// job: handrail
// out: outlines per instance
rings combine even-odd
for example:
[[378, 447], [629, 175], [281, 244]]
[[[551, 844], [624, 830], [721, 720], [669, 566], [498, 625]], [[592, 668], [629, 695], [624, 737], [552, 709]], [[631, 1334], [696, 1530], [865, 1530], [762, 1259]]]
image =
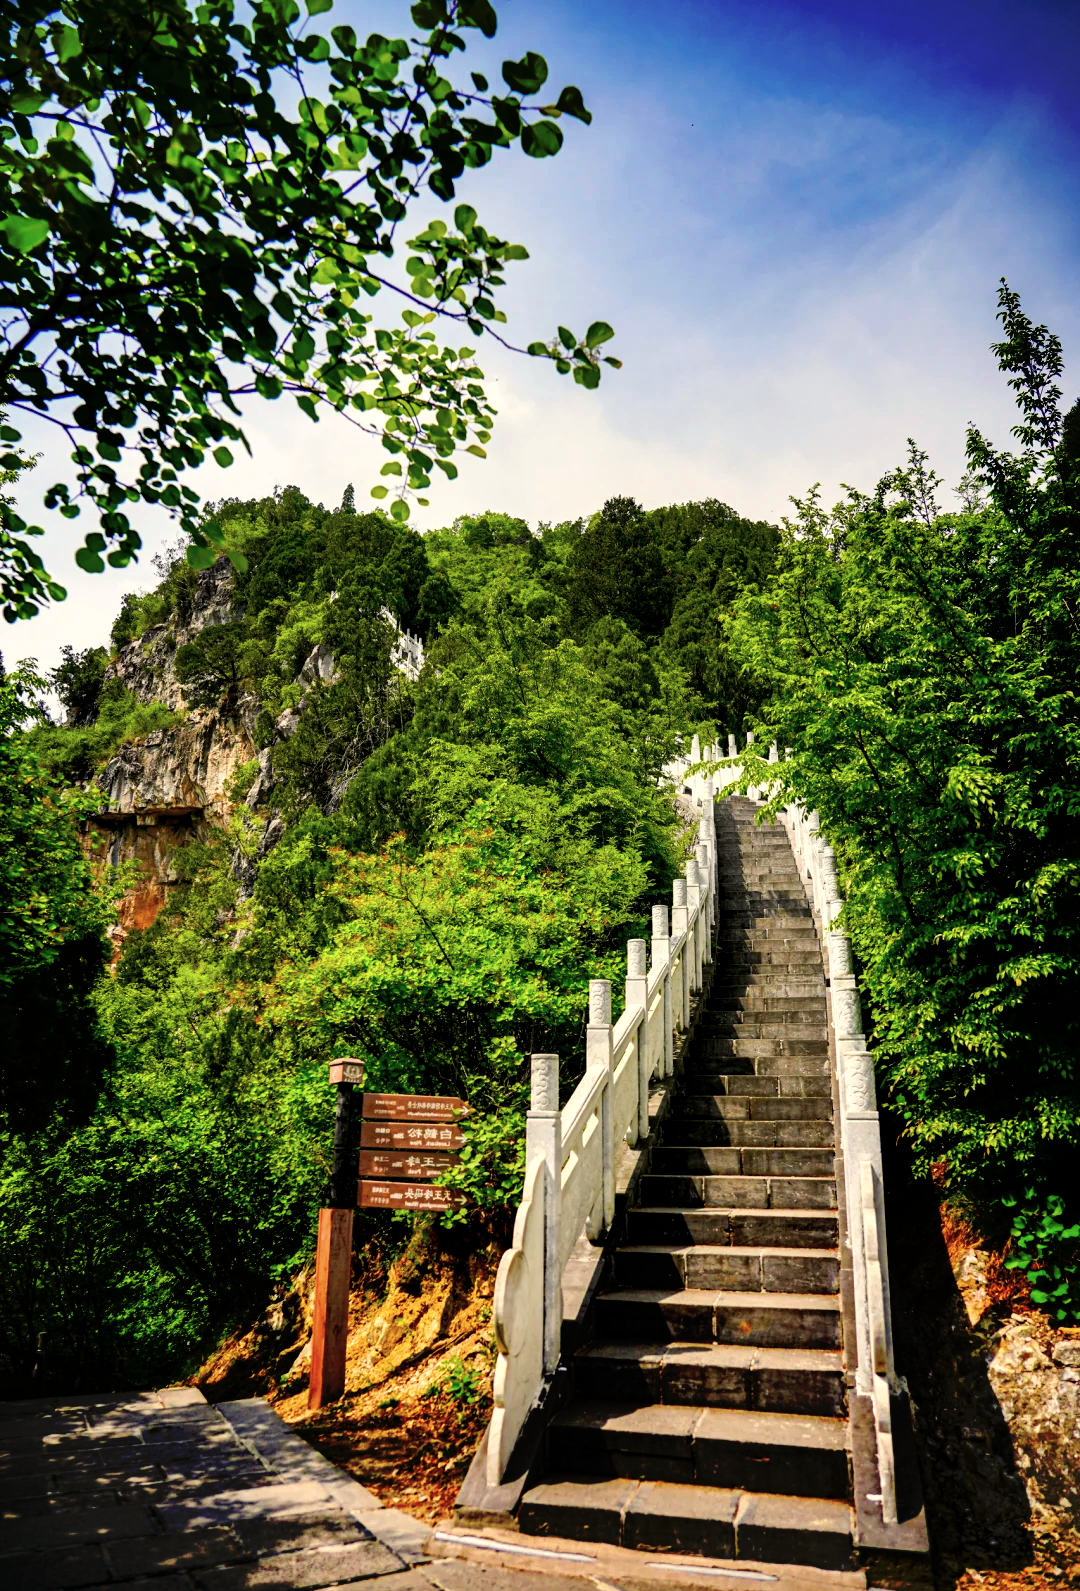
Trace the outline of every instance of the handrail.
[[498, 1354], [494, 1379], [494, 1410], [488, 1437], [487, 1482], [498, 1487], [526, 1420], [558, 1366], [562, 1320], [561, 1279], [564, 1266], [582, 1234], [598, 1244], [610, 1229], [615, 1216], [615, 1160], [620, 1144], [642, 1145], [649, 1136], [649, 1092], [652, 1079], [672, 1076], [675, 1030], [688, 1028], [691, 998], [702, 989], [704, 967], [711, 959], [712, 932], [716, 913], [716, 848], [713, 780], [696, 778], [701, 814], [695, 851], [673, 888], [672, 905], [653, 907], [650, 967], [645, 939], [628, 941], [624, 1011], [612, 1025], [610, 981], [590, 980], [585, 1070], [567, 1104], [559, 1110], [559, 1056], [532, 1055], [531, 1106], [527, 1120], [525, 1180], [511, 1247], [503, 1254], [496, 1281], [493, 1314]]

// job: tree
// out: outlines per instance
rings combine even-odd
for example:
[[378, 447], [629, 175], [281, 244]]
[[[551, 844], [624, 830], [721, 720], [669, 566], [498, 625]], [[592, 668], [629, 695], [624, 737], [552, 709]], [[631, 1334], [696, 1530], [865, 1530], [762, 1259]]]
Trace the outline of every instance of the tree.
[[43, 716], [34, 701], [47, 682], [24, 666], [0, 679], [0, 997], [4, 1012], [4, 1039], [0, 1069], [0, 1134], [38, 1130], [58, 1108], [68, 1119], [85, 1119], [95, 1103], [111, 1054], [99, 1034], [89, 995], [109, 960], [104, 931], [112, 916], [109, 892], [95, 890], [91, 868], [81, 849], [76, 821], [100, 802], [64, 789], [62, 782], [42, 770], [24, 727]]
[[[435, 218], [405, 243], [404, 271], [393, 271], [402, 229], [423, 189], [450, 203], [458, 177], [518, 143], [534, 159], [554, 155], [562, 145], [561, 117], [591, 120], [578, 88], [565, 87], [551, 105], [529, 104], [548, 78], [547, 62], [533, 51], [501, 67], [506, 92], [496, 93], [479, 72], [464, 86], [447, 75], [470, 29], [494, 36], [497, 18], [489, 0], [417, 0], [410, 12], [420, 38], [358, 38], [347, 24], [314, 34], [293, 0], [257, 0], [240, 15], [233, 0], [109, 0], [5, 0], [6, 44], [0, 69], [0, 407], [53, 421], [71, 442], [74, 480], [51, 483], [44, 504], [74, 519], [88, 503], [99, 517], [75, 558], [88, 571], [129, 564], [141, 544], [127, 504], [165, 504], [191, 541], [189, 560], [206, 568], [224, 539], [181, 476], [211, 453], [225, 467], [243, 436], [238, 399], [290, 393], [312, 421], [329, 408], [381, 439], [399, 494], [390, 512], [408, 518], [407, 494], [425, 489], [436, 466], [453, 479], [459, 449], [483, 457], [494, 417], [471, 348], [439, 346], [432, 324], [442, 319], [479, 337], [507, 319], [496, 305], [504, 269], [527, 251], [487, 233], [469, 204], [456, 205], [452, 225]], [[9, 621], [65, 595], [27, 539], [42, 532], [5, 505], [0, 510], [0, 591]], [[552, 343], [528, 346], [586, 387], [596, 387], [610, 327], [598, 320], [580, 340], [562, 326]], [[401, 326], [378, 324], [365, 306], [385, 289], [405, 304]], [[309, 0], [308, 18], [331, 10], [331, 0]], [[17, 445], [21, 433], [5, 421], [0, 442]], [[24, 461], [11, 451], [0, 457], [0, 472]]]
[[998, 453], [972, 428], [968, 434], [968, 468], [991, 497], [986, 509], [950, 515], [936, 509], [937, 478], [913, 442], [905, 466], [888, 474], [871, 497], [854, 492], [830, 516], [811, 492], [783, 537], [775, 580], [739, 603], [732, 644], [771, 692], [755, 727], [793, 754], [756, 778], [776, 779], [780, 797], [816, 810], [838, 854], [847, 901], [844, 918], [862, 963], [879, 1067], [922, 1169], [942, 1166], [950, 1184], [999, 1212], [1002, 1198], [1022, 1198], [1029, 1213], [1057, 1191], [1076, 1207], [1075, 1156], [1080, 1130], [1080, 1086], [1076, 1066], [1080, 949], [1076, 904], [1080, 867], [1080, 715], [1075, 687], [1080, 664], [1080, 461], [1063, 445], [1057, 381], [1062, 365], [1059, 340], [1025, 316], [1017, 297], [1003, 282], [998, 311], [1006, 334], [994, 349], [1020, 403], [1019, 454]]
[[77, 654], [69, 644], [61, 649], [62, 662], [50, 673], [50, 679], [65, 710], [68, 724], [75, 727], [87, 727], [95, 722], [109, 655], [103, 647], [88, 648]]
[[243, 627], [234, 621], [205, 627], [194, 639], [178, 648], [175, 660], [175, 677], [185, 688], [185, 696], [193, 706], [216, 707], [226, 698], [232, 699], [240, 681], [240, 649], [243, 638]]
[[633, 498], [617, 496], [606, 501], [600, 513], [591, 519], [571, 549], [567, 564], [567, 604], [572, 627], [581, 635], [598, 619], [605, 617], [620, 619], [635, 633], [643, 637], [657, 636], [667, 624], [671, 611], [672, 581], [664, 566], [660, 547], [649, 517]]

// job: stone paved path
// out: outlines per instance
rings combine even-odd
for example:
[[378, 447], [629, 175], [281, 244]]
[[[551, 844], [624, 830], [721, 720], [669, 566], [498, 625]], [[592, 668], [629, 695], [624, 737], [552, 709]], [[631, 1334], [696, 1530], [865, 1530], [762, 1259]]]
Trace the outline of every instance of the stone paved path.
[[[719, 1583], [675, 1564], [662, 1564], [616, 1549], [609, 1562], [555, 1542], [523, 1560], [516, 1540], [483, 1542], [488, 1552], [389, 1507], [306, 1444], [261, 1399], [209, 1406], [195, 1388], [172, 1388], [138, 1395], [0, 1404], [0, 1589], [6, 1591], [102, 1591], [115, 1585], [141, 1591], [236, 1591], [364, 1585], [382, 1591], [653, 1591], [676, 1584], [684, 1591], [702, 1591]], [[729, 1591], [764, 1591], [756, 1582], [776, 1577], [722, 1573]], [[822, 1585], [773, 1583], [765, 1591], [821, 1591], [834, 1577], [821, 1576]]]
[[379, 1500], [292, 1434], [266, 1405], [258, 1401], [209, 1406], [195, 1388], [173, 1388], [124, 1398], [96, 1398], [0, 1404], [0, 1584], [8, 1591], [108, 1586], [152, 1586], [157, 1591], [237, 1591], [249, 1587], [318, 1587], [385, 1579], [388, 1586], [413, 1591], [409, 1568], [421, 1560], [429, 1529], [419, 1521], [381, 1505]]

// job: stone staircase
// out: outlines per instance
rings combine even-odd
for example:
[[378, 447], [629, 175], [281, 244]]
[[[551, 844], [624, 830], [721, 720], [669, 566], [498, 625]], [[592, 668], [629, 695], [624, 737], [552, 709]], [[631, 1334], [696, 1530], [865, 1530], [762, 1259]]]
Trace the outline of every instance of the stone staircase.
[[521, 1501], [521, 1532], [719, 1558], [842, 1569], [852, 1567], [849, 1444], [842, 1357], [834, 1129], [822, 960], [815, 929], [784, 830], [754, 825], [755, 804], [735, 797], [718, 805], [719, 910], [714, 982], [685, 1058], [685, 1069], [630, 1209], [605, 1290], [596, 1300], [593, 1339], [571, 1358], [572, 1396], [548, 1428], [546, 1472]]

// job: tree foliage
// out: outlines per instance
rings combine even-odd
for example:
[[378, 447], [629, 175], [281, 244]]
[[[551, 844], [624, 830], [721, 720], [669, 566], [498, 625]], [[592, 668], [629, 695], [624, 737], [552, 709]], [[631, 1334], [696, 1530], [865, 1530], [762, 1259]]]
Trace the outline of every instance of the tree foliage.
[[923, 1169], [938, 1163], [952, 1186], [993, 1207], [1004, 1194], [1043, 1201], [1056, 1192], [1075, 1206], [1080, 1087], [1077, 1065], [1080, 977], [1080, 715], [1076, 687], [1080, 657], [1080, 459], [1062, 439], [1059, 341], [1028, 318], [1004, 283], [998, 301], [1004, 337], [994, 350], [1018, 397], [1018, 453], [999, 453], [973, 427], [968, 434], [969, 467], [990, 497], [986, 506], [945, 514], [936, 503], [940, 483], [913, 442], [905, 465], [886, 476], [869, 498], [853, 491], [830, 514], [813, 490], [784, 529], [776, 576], [759, 593], [741, 598], [731, 633], [736, 655], [770, 687], [758, 728], [792, 752], [779, 766], [780, 797], [817, 810], [839, 857], [847, 903], [844, 917], [861, 960], [881, 1075]]
[[[76, 556], [84, 570], [127, 565], [141, 544], [127, 505], [163, 504], [178, 518], [196, 568], [211, 563], [224, 538], [182, 477], [209, 454], [225, 467], [244, 438], [239, 400], [290, 394], [311, 420], [332, 409], [382, 441], [394, 517], [408, 518], [407, 492], [423, 491], [436, 467], [453, 479], [459, 450], [483, 457], [494, 416], [472, 348], [439, 343], [435, 322], [479, 337], [507, 319], [497, 303], [506, 268], [528, 252], [487, 232], [468, 203], [401, 240], [422, 193], [449, 204], [462, 173], [517, 145], [535, 159], [559, 152], [563, 117], [591, 120], [578, 89], [566, 86], [550, 104], [535, 103], [549, 70], [536, 52], [503, 64], [504, 93], [474, 72], [466, 85], [453, 68], [471, 29], [493, 37], [497, 19], [489, 0], [417, 0], [410, 10], [418, 38], [359, 37], [347, 23], [318, 34], [308, 22], [332, 9], [329, 0], [313, 0], [304, 18], [294, 0], [258, 0], [241, 10], [231, 1], [7, 0], [0, 84], [0, 294], [0, 405], [9, 411], [0, 442], [17, 445], [16, 415], [43, 415], [62, 429], [71, 445], [72, 478], [49, 484], [44, 504], [73, 519], [90, 504], [99, 517]], [[31, 616], [43, 601], [65, 595], [27, 539], [41, 532], [4, 503], [0, 508], [0, 589], [7, 619]], [[598, 320], [581, 339], [561, 327], [551, 345], [529, 345], [588, 388], [597, 386], [611, 328]], [[404, 305], [397, 324], [376, 317], [371, 302], [385, 289]], [[23, 462], [9, 450], [0, 471]]]

